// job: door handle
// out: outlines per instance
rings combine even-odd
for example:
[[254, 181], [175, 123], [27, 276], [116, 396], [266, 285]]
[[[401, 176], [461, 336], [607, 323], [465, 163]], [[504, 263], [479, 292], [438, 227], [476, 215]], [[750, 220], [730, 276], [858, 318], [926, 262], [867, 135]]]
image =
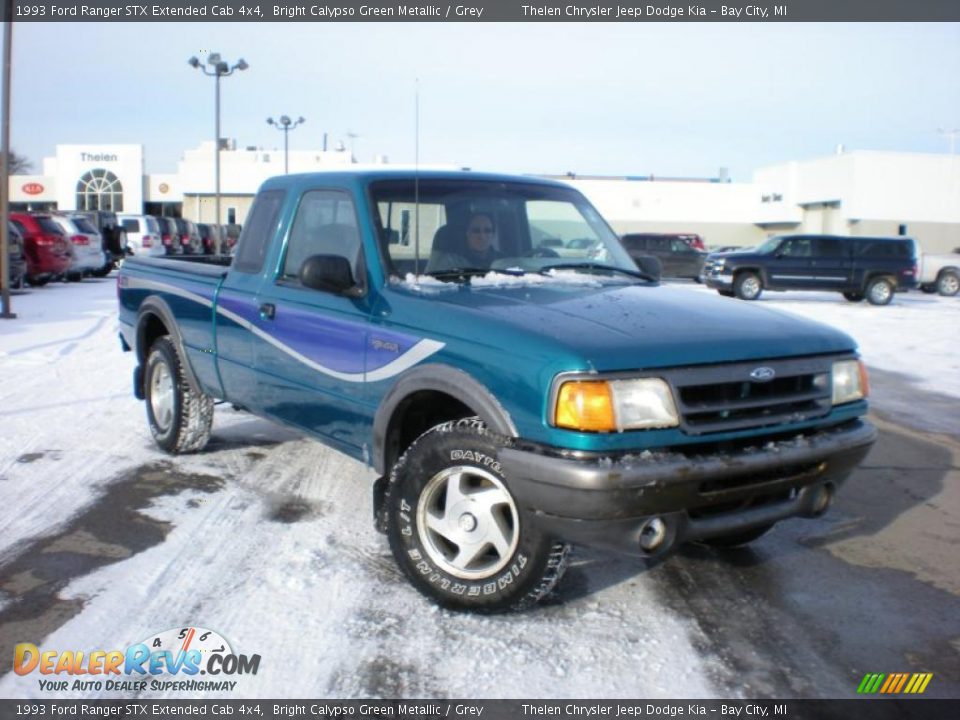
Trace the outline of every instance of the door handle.
[[274, 319], [276, 311], [275, 305], [271, 303], [265, 303], [260, 305], [259, 310], [260, 315], [262, 319]]

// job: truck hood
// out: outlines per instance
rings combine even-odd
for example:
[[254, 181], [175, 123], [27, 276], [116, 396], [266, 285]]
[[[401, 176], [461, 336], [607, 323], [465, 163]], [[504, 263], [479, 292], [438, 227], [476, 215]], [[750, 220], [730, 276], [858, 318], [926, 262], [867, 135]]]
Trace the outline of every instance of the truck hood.
[[657, 287], [613, 284], [585, 286], [557, 282], [547, 284], [464, 287], [437, 291], [429, 300], [443, 305], [449, 312], [437, 313], [439, 327], [453, 335], [469, 334], [475, 342], [483, 337], [495, 343], [498, 333], [506, 343], [539, 342], [580, 357], [596, 371], [666, 367], [854, 351], [856, 344], [848, 335], [825, 325], [756, 304], [674, 286]]

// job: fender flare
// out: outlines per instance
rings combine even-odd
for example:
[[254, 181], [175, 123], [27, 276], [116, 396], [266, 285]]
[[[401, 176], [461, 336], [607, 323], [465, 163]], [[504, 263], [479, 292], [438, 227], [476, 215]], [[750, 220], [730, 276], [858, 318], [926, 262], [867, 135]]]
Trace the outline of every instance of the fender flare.
[[426, 390], [447, 394], [471, 408], [492, 431], [507, 437], [517, 437], [517, 430], [509, 414], [492, 393], [481, 383], [464, 371], [446, 365], [436, 364], [427, 364], [418, 366], [403, 374], [387, 393], [381, 402], [374, 419], [373, 430], [373, 466], [377, 473], [384, 476], [390, 469], [385, 467], [386, 437], [392, 417], [400, 404], [414, 393]]
[[152, 316], [157, 317], [164, 325], [180, 357], [185, 377], [192, 390], [197, 393], [203, 393], [184, 347], [182, 337], [173, 312], [165, 300], [161, 297], [155, 295], [147, 297], [141, 304], [138, 313], [135, 336], [136, 340], [136, 354], [139, 368], [145, 367], [147, 353], [150, 348], [145, 347], [145, 339], [147, 320]]

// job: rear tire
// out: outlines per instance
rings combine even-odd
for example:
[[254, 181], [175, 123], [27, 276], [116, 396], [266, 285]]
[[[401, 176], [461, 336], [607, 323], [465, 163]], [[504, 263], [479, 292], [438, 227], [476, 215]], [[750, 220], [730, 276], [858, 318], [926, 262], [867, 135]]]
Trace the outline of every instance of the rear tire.
[[763, 287], [761, 279], [756, 273], [746, 271], [737, 275], [734, 284], [734, 292], [739, 299], [746, 300], [756, 300], [761, 294]]
[[867, 286], [865, 295], [869, 303], [878, 306], [888, 305], [892, 301], [895, 290], [895, 285], [887, 278], [882, 277], [872, 279]]
[[960, 276], [956, 273], [952, 271], [943, 271], [939, 277], [936, 284], [936, 289], [939, 294], [943, 296], [947, 296], [951, 297], [956, 295], [960, 289]]
[[414, 587], [441, 607], [453, 610], [491, 613], [522, 609], [534, 605], [553, 590], [565, 571], [569, 547], [542, 533], [518, 505], [509, 488], [509, 479], [504, 476], [498, 457], [498, 449], [507, 441], [494, 435], [475, 417], [439, 424], [418, 437], [392, 469], [385, 505], [388, 540], [397, 564]]
[[860, 302], [864, 299], [864, 295], [859, 292], [843, 292], [843, 297], [847, 300], [851, 302]]
[[203, 393], [193, 390], [184, 375], [182, 362], [175, 347], [168, 337], [164, 336], [155, 341], [148, 356], [144, 376], [144, 391], [148, 423], [155, 442], [165, 451], [172, 454], [195, 452], [201, 450], [208, 442], [212, 425], [214, 406], [213, 398]]
[[760, 538], [772, 529], [773, 524], [768, 524], [746, 530], [719, 536], [702, 540], [700, 542], [705, 545], [720, 549], [730, 549], [742, 547]]

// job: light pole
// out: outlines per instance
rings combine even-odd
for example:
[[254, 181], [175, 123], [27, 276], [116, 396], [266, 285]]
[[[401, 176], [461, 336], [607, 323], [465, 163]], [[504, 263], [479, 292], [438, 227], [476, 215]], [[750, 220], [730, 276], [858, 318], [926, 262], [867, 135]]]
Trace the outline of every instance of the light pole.
[[356, 162], [355, 155], [355, 140], [360, 137], [360, 135], [349, 130], [347, 132], [347, 136], [350, 140], [351, 162]]
[[305, 122], [305, 118], [299, 117], [296, 121], [292, 121], [289, 116], [283, 115], [276, 121], [271, 117], [267, 118], [267, 123], [273, 126], [284, 133], [284, 174], [288, 174], [288, 136], [289, 132]]
[[16, 319], [16, 314], [12, 312], [10, 303], [9, 244], [8, 222], [9, 200], [10, 120], [12, 37], [13, 3], [7, 0], [6, 5], [7, 20], [4, 24], [4, 46], [2, 76], [3, 112], [0, 121], [0, 165], [0, 216], [0, 293], [2, 297], [0, 301], [0, 319]]
[[219, 53], [211, 53], [208, 57], [205, 66], [194, 56], [187, 61], [193, 68], [201, 70], [204, 74], [215, 78], [215, 141], [214, 146], [215, 168], [215, 223], [219, 226], [222, 222], [220, 208], [220, 78], [232, 75], [235, 70], [245, 71], [249, 66], [242, 58], [235, 64], [231, 66], [228, 62], [222, 60]]

